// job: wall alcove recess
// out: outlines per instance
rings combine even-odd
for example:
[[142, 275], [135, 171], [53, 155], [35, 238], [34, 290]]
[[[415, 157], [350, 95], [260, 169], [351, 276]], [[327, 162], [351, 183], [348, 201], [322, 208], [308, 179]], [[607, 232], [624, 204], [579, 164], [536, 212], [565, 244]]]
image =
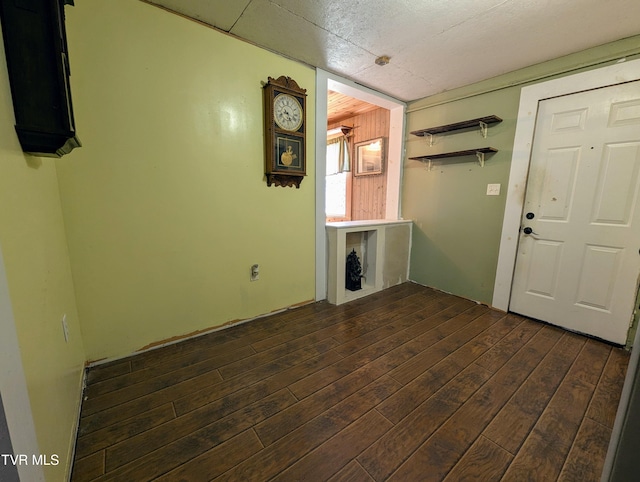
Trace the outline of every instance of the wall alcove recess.
[[[412, 220], [364, 220], [329, 223], [325, 224], [328, 243], [328, 262], [327, 299], [329, 303], [339, 305], [368, 295], [408, 280], [410, 250], [412, 227]], [[345, 280], [346, 258], [353, 248], [362, 262], [362, 285], [360, 290], [355, 291], [347, 290]]]
[[[483, 138], [487, 138], [488, 127], [502, 121], [502, 119], [494, 115], [482, 117], [449, 124], [436, 126], [428, 128], [412, 131], [411, 134], [420, 137], [429, 137], [429, 147], [433, 146], [433, 136], [439, 134], [474, 128], [479, 128]], [[492, 147], [481, 147], [479, 148], [418, 156], [408, 158], [429, 163], [429, 169], [431, 166], [431, 160], [470, 156], [476, 156], [481, 167], [484, 167], [485, 154], [492, 154], [499, 151]]]

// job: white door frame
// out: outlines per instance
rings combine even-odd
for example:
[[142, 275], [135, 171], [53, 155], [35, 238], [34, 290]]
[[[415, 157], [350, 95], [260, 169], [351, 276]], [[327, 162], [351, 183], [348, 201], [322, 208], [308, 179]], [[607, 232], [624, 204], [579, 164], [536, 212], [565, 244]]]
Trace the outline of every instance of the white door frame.
[[492, 304], [497, 309], [508, 311], [523, 207], [532, 146], [539, 101], [546, 99], [632, 81], [640, 80], [640, 59], [626, 62], [622, 61], [613, 65], [544, 82], [522, 88], [516, 128], [503, 224]]
[[328, 117], [328, 106], [327, 91], [332, 90], [353, 97], [384, 108], [390, 111], [389, 137], [388, 141], [389, 155], [385, 167], [387, 178], [386, 206], [385, 219], [399, 220], [400, 212], [400, 195], [403, 160], [404, 156], [403, 147], [406, 104], [393, 98], [331, 73], [316, 69], [316, 136], [315, 167], [316, 183], [316, 301], [323, 300], [327, 298], [327, 237], [325, 229], [325, 219], [326, 138]]
[[21, 464], [17, 467], [20, 479], [24, 481], [44, 481], [44, 474], [41, 466], [31, 464], [31, 456], [40, 454], [38, 446], [23, 367], [11, 305], [3, 258], [0, 249], [0, 386], [7, 424], [14, 453], [27, 455], [29, 459], [29, 465]]

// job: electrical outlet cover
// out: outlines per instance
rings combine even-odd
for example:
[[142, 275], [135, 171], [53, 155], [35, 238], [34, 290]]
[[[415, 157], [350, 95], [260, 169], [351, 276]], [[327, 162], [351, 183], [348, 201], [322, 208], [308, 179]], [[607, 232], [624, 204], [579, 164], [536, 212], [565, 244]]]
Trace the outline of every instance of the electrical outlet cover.
[[250, 281], [255, 281], [259, 279], [259, 265], [257, 264], [255, 264], [251, 266], [251, 270]]

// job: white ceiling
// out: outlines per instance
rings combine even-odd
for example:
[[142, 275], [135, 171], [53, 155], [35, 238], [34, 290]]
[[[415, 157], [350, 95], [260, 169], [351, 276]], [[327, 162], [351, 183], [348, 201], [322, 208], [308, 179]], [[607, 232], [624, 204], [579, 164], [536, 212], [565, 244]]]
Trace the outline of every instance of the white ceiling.
[[[144, 0], [196, 19], [275, 52], [334, 73], [404, 101], [410, 101], [479, 81], [521, 68], [640, 33], [640, 0], [298, 0]], [[373, 60], [384, 55], [391, 57], [390, 64], [380, 67]]]

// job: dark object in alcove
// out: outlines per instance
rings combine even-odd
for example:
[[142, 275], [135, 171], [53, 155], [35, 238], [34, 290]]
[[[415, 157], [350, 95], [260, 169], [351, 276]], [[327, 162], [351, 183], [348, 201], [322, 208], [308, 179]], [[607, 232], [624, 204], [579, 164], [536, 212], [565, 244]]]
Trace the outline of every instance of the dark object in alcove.
[[351, 253], [347, 257], [346, 261], [345, 284], [346, 288], [351, 291], [356, 291], [361, 289], [362, 270], [360, 261], [354, 248]]
[[15, 128], [23, 151], [40, 156], [59, 157], [82, 145], [76, 135], [73, 113], [69, 80], [70, 75], [64, 15], [64, 4], [73, 4], [73, 0], [0, 0], [0, 18], [16, 123]]

